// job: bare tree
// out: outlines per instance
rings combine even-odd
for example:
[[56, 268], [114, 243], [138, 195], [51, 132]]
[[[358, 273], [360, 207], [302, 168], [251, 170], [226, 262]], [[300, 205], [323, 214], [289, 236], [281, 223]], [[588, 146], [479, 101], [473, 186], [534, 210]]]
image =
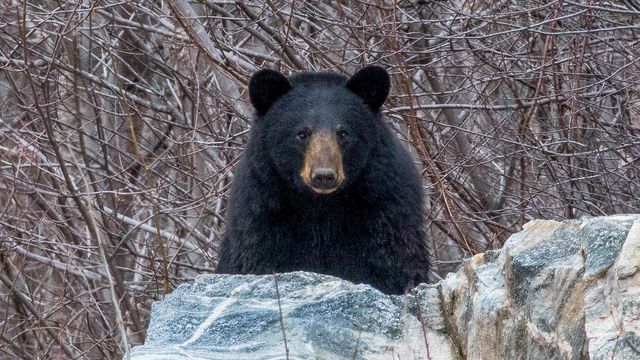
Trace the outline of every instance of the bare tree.
[[392, 72], [393, 92], [385, 111], [387, 120], [414, 153], [423, 171], [430, 244], [434, 254], [434, 278], [456, 268], [462, 258], [501, 246], [507, 237], [533, 218], [562, 219], [640, 211], [640, 68], [640, 4], [636, 1], [507, 0], [491, 2], [469, 1], [336, 1], [271, 0], [256, 2], [198, 0], [139, 1], [85, 0], [80, 1], [2, 0], [0, 7], [0, 287], [0, 358], [120, 358], [125, 350], [144, 341], [150, 305], [180, 283], [215, 269], [217, 249], [224, 226], [225, 203], [233, 168], [244, 145], [252, 114], [245, 92], [249, 75], [261, 68], [274, 68], [286, 73], [304, 70], [330, 70], [348, 74], [365, 64], [380, 63]]

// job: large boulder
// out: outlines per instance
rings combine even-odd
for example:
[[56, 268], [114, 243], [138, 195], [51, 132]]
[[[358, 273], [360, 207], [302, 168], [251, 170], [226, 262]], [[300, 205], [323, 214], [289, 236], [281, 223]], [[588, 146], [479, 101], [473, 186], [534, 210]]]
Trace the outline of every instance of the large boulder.
[[[356, 285], [334, 277], [304, 272], [295, 272], [268, 276], [214, 275], [200, 276], [193, 284], [180, 286], [165, 300], [154, 304], [145, 345], [133, 349], [131, 359], [286, 359], [288, 350], [289, 359], [389, 359], [390, 353], [403, 359], [426, 358], [425, 337], [431, 347], [449, 349], [431, 359], [450, 359], [453, 347], [442, 326], [437, 330], [425, 329], [410, 310], [403, 296], [387, 296], [367, 285]], [[435, 287], [431, 292], [431, 302], [437, 306]]]
[[166, 300], [154, 304], [146, 342], [131, 351], [131, 359], [287, 359], [368, 359], [640, 359], [640, 215], [623, 215], [562, 222], [536, 220], [526, 225], [523, 231], [512, 236], [501, 250], [477, 255], [465, 261], [461, 269], [437, 284], [421, 285], [405, 296], [388, 296], [366, 285], [355, 285], [334, 277], [302, 272], [263, 276], [213, 275], [200, 276], [193, 284], [180, 285]]

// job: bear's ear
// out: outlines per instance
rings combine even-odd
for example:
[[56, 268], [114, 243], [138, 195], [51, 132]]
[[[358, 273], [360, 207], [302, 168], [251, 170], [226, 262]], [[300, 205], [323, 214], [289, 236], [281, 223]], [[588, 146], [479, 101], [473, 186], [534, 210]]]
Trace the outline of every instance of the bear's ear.
[[349, 79], [346, 84], [346, 87], [354, 93], [364, 99], [365, 103], [370, 106], [373, 111], [378, 111], [388, 96], [390, 88], [390, 76], [384, 68], [377, 66], [367, 66], [360, 70]]
[[265, 69], [259, 71], [252, 76], [249, 83], [249, 90], [250, 100], [253, 106], [256, 110], [259, 116], [264, 115], [275, 102], [280, 97], [290, 90], [291, 86], [286, 77], [279, 72], [273, 70]]

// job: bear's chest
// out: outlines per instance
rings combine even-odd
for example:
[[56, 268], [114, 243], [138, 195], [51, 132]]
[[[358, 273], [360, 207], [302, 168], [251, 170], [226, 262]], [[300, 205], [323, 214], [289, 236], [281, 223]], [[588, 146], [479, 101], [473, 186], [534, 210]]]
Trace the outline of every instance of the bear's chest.
[[365, 282], [364, 275], [374, 271], [372, 266], [386, 250], [384, 244], [393, 240], [394, 232], [382, 213], [373, 208], [359, 209], [347, 205], [340, 207], [307, 208], [303, 209], [289, 208], [277, 214], [271, 214], [267, 228], [260, 232], [267, 235], [259, 240], [257, 251], [263, 265], [271, 271], [282, 272], [303, 270], [334, 275], [357, 282]]
[[353, 259], [365, 256], [375, 238], [382, 236], [392, 236], [385, 225], [384, 216], [378, 209], [368, 208], [360, 208], [341, 203], [331, 206], [325, 206], [289, 207], [276, 214], [272, 214], [269, 224], [272, 237], [269, 242], [275, 246], [282, 246], [285, 253], [292, 253], [297, 257], [321, 257], [333, 259], [344, 258], [349, 258]]

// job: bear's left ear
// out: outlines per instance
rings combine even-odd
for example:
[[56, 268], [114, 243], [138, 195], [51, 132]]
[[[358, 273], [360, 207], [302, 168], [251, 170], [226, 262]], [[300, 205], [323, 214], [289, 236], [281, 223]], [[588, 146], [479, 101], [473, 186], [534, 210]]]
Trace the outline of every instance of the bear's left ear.
[[384, 68], [377, 66], [367, 66], [355, 73], [346, 83], [346, 87], [354, 93], [364, 99], [365, 103], [370, 106], [373, 111], [378, 111], [388, 96], [390, 88], [390, 76]]
[[264, 115], [275, 102], [280, 97], [286, 93], [291, 89], [291, 85], [285, 76], [279, 72], [274, 70], [265, 69], [260, 71], [259, 71], [252, 76], [249, 83], [249, 94], [251, 103], [256, 110], [259, 116]]

